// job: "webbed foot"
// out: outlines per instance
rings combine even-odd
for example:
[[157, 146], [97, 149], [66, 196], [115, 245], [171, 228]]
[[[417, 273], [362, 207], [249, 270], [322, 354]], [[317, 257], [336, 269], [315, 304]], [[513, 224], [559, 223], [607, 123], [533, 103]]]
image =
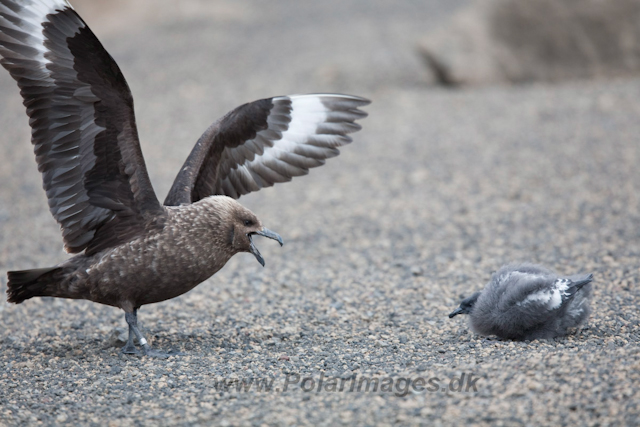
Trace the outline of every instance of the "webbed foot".
[[139, 355], [141, 354], [140, 350], [139, 350], [132, 344], [127, 343], [122, 349], [122, 353], [125, 354], [132, 354]]

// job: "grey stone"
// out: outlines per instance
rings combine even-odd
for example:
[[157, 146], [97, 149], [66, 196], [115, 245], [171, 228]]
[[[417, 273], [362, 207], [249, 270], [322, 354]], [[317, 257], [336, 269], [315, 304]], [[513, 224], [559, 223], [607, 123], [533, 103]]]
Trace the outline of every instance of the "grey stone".
[[640, 0], [601, 1], [597, 0], [476, 0], [436, 30], [425, 36], [419, 44], [419, 51], [435, 82], [448, 85], [494, 84], [504, 82], [520, 83], [538, 81], [557, 81], [572, 79], [615, 77], [637, 75], [640, 71]]

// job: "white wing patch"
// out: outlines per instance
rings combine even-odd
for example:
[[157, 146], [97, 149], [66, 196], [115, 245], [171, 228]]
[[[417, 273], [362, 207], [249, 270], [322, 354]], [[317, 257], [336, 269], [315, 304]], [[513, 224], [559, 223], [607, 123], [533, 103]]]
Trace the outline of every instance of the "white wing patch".
[[529, 295], [522, 301], [515, 304], [519, 306], [531, 304], [539, 304], [550, 310], [558, 309], [562, 304], [564, 296], [568, 296], [567, 290], [569, 289], [570, 281], [566, 279], [557, 279], [554, 283], [551, 288], [541, 290], [535, 293]]
[[[320, 96], [316, 95], [293, 95], [288, 97], [291, 101], [291, 120], [286, 131], [282, 133], [281, 139], [273, 141], [273, 147], [265, 147], [262, 161], [279, 159], [280, 152], [287, 152], [291, 153], [297, 145], [306, 143], [311, 135], [315, 135], [319, 124], [325, 122], [328, 116], [329, 109], [322, 104]], [[258, 155], [249, 165], [260, 161]], [[286, 98], [284, 97], [276, 97], [273, 102]]]
[[267, 117], [267, 128], [257, 132], [256, 137], [232, 148], [226, 147], [223, 155], [225, 168], [220, 171], [219, 182], [215, 191], [236, 198], [244, 194], [281, 182], [286, 182], [297, 176], [306, 175], [310, 169], [323, 165], [327, 159], [339, 155], [338, 148], [352, 141], [347, 134], [358, 131], [361, 126], [354, 121], [367, 116], [357, 107], [366, 105], [370, 102], [362, 98], [338, 94], [311, 94], [309, 95], [295, 95], [272, 98], [272, 107]]
[[293, 152], [298, 146], [307, 144], [311, 135], [317, 141], [322, 139], [322, 146], [310, 145], [308, 149], [324, 153], [324, 157], [332, 157], [331, 148], [341, 146], [347, 141], [343, 135], [323, 134], [318, 134], [318, 127], [327, 121], [328, 115], [331, 110], [324, 105], [321, 100], [323, 96], [338, 97], [334, 95], [294, 95], [274, 98], [274, 102], [280, 100], [288, 98], [291, 100], [291, 120], [286, 131], [282, 132], [281, 138], [273, 141], [273, 146], [264, 148], [264, 152], [260, 155], [256, 155], [254, 159], [238, 166], [237, 171], [244, 176], [244, 184], [249, 184], [252, 191], [260, 189], [253, 182], [251, 170], [261, 169], [260, 165], [278, 164], [292, 176], [306, 175], [306, 170], [284, 161], [284, 156], [294, 156], [299, 157], [299, 162], [308, 168], [318, 166], [323, 162], [316, 159], [303, 157]]
[[[27, 2], [22, 2], [18, 5], [21, 9], [18, 14], [6, 6], [0, 4], [0, 11], [7, 16], [13, 18], [13, 22], [3, 16], [0, 15], [0, 26], [28, 35], [25, 43], [38, 52], [30, 58], [38, 63], [40, 69], [43, 73], [42, 80], [53, 83], [50, 72], [46, 66], [52, 62], [44, 56], [49, 51], [45, 46], [45, 38], [43, 32], [43, 23], [48, 22], [47, 15], [66, 8], [73, 9], [71, 5], [65, 0], [34, 0]], [[4, 36], [12, 39], [14, 38], [10, 33], [5, 33], [0, 29]], [[16, 44], [25, 44], [23, 41], [16, 41]], [[10, 56], [6, 58], [10, 61]]]
[[289, 125], [289, 129], [282, 134], [282, 141], [289, 141], [296, 138], [291, 138], [298, 134], [306, 135], [315, 134], [318, 125], [326, 120], [329, 109], [324, 106], [318, 96], [314, 95], [294, 95], [289, 97], [291, 100], [291, 121]]

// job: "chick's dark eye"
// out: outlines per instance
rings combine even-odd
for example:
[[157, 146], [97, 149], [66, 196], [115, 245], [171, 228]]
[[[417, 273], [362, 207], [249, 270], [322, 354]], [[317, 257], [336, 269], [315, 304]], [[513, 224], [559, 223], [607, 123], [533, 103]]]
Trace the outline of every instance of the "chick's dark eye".
[[253, 221], [251, 220], [247, 220], [249, 219], [245, 220], [244, 221], [244, 225], [247, 226], [251, 226], [253, 225]]

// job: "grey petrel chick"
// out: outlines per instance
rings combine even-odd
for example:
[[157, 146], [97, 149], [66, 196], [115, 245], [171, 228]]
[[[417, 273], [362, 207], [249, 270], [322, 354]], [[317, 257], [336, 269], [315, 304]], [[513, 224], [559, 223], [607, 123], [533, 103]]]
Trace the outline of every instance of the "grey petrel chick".
[[469, 314], [472, 331], [482, 335], [495, 335], [502, 339], [523, 340], [531, 340], [539, 338], [549, 338], [567, 335], [569, 328], [576, 327], [586, 320], [590, 313], [589, 301], [591, 294], [592, 274], [587, 274], [562, 277], [542, 266], [531, 264], [506, 265], [495, 273], [483, 291], [477, 292], [462, 301], [459, 307], [449, 314], [450, 319], [459, 314]]
[[256, 234], [282, 242], [281, 236], [265, 228], [256, 216], [233, 199], [304, 174], [340, 153], [337, 148], [352, 141], [347, 134], [361, 129], [354, 121], [367, 115], [357, 108], [370, 102], [363, 98], [338, 94], [280, 96], [243, 104], [212, 124], [197, 142], [177, 176], [164, 203], [160, 205], [149, 179], [138, 138], [131, 92], [117, 64], [66, 0], [0, 0], [0, 62], [17, 82], [29, 117], [35, 155], [52, 214], [61, 227], [66, 252], [77, 255], [53, 267], [8, 272], [8, 301], [15, 303], [41, 296], [89, 300], [123, 309], [130, 330], [124, 353], [137, 353], [133, 339], [137, 337], [145, 354], [161, 356], [167, 355], [151, 349], [137, 327], [137, 311], [142, 305], [160, 302], [184, 294], [217, 272], [237, 252], [251, 252], [263, 266], [264, 261], [252, 239]]

